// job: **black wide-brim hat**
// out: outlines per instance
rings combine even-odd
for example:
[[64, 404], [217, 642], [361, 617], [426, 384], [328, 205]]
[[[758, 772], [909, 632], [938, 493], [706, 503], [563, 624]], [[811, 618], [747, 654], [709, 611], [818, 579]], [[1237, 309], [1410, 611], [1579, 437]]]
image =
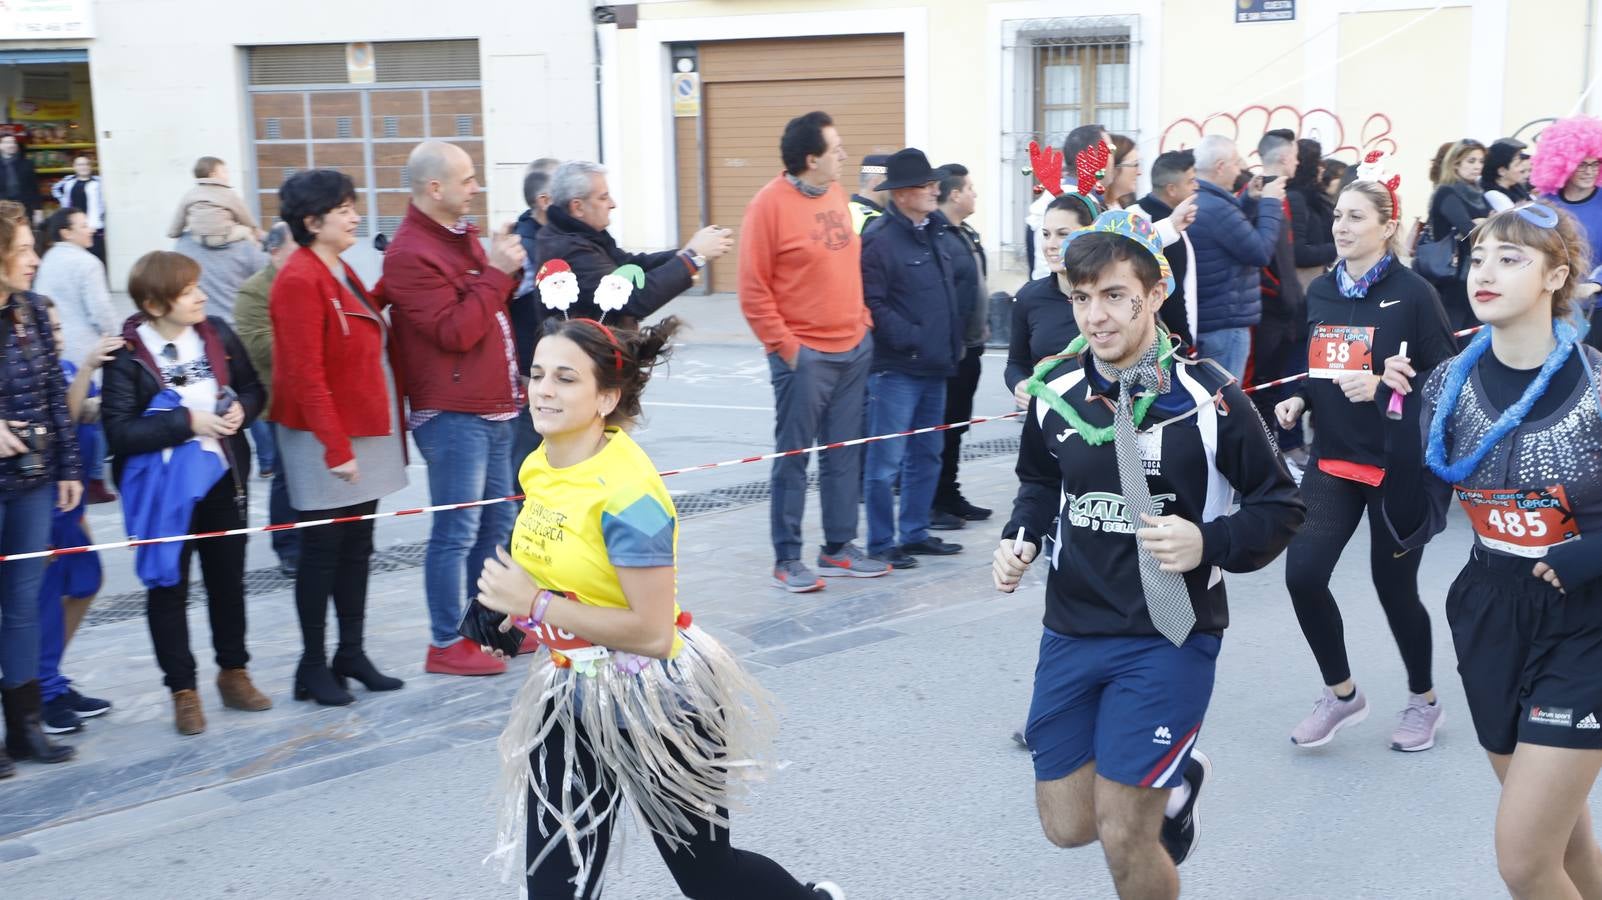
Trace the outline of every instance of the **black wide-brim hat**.
[[941, 180], [943, 173], [931, 167], [924, 153], [917, 148], [904, 148], [891, 155], [886, 165], [886, 179], [877, 186], [876, 190], [883, 191], [917, 187]]

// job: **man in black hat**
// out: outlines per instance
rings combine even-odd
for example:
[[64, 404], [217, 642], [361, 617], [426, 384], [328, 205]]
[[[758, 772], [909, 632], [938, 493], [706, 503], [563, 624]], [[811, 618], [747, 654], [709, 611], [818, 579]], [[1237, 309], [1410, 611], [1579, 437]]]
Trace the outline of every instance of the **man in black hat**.
[[[931, 167], [923, 152], [909, 147], [889, 156], [880, 190], [888, 192], [891, 201], [884, 214], [870, 223], [864, 234], [862, 253], [863, 292], [874, 321], [874, 355], [869, 383], [869, 434], [891, 434], [940, 424], [944, 414], [947, 379], [955, 375], [965, 352], [963, 328], [949, 254], [937, 239], [938, 223], [930, 219], [938, 207], [939, 183], [945, 173]], [[935, 432], [869, 444], [865, 480], [869, 555], [898, 569], [917, 566], [916, 555], [952, 555], [963, 548], [928, 534], [931, 506], [941, 468], [942, 434]], [[901, 487], [898, 529], [892, 485], [899, 474]]]
[[887, 163], [890, 157], [883, 154], [870, 154], [863, 158], [859, 175], [859, 189], [850, 199], [849, 206], [854, 231], [859, 235], [863, 233], [870, 222], [885, 213], [886, 193], [878, 187], [885, 178]]

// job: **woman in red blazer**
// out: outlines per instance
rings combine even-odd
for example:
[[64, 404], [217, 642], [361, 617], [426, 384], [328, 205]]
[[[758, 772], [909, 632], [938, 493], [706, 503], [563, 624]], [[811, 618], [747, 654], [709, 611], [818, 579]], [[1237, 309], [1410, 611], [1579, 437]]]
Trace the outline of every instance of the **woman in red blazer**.
[[[360, 217], [355, 208], [355, 190], [350, 177], [333, 170], [311, 170], [291, 176], [280, 189], [280, 213], [298, 245], [273, 283], [269, 305], [274, 335], [272, 409], [291, 502], [301, 521], [372, 514], [381, 498], [407, 485], [402, 400], [397, 390], [390, 333], [381, 298], [369, 292], [339, 254], [356, 243]], [[305, 648], [296, 673], [295, 697], [339, 706], [353, 702], [346, 681], [352, 677], [374, 691], [399, 689], [404, 682], [380, 673], [363, 651], [363, 631], [374, 522], [370, 520], [305, 528], [296, 580], [296, 602]], [[325, 647], [326, 609], [332, 595], [339, 631], [338, 646], [330, 664]]]

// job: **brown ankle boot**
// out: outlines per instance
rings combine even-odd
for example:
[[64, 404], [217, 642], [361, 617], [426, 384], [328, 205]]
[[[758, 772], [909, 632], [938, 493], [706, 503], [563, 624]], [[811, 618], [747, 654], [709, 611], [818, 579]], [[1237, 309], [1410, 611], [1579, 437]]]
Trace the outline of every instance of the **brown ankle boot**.
[[251, 681], [246, 670], [242, 668], [220, 670], [217, 679], [217, 686], [225, 707], [247, 711], [260, 711], [270, 709], [273, 704], [270, 698], [258, 690]]
[[175, 713], [175, 725], [178, 732], [184, 735], [201, 734], [205, 729], [206, 723], [197, 689], [185, 689], [173, 692], [173, 698]]

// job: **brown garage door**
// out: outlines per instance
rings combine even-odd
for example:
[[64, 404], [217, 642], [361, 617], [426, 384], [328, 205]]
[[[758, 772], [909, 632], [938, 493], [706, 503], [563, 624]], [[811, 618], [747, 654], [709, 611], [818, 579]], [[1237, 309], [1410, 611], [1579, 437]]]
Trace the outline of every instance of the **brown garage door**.
[[[750, 198], [782, 168], [778, 146], [785, 122], [797, 115], [821, 108], [834, 118], [849, 156], [841, 181], [849, 193], [856, 185], [856, 172], [863, 154], [892, 152], [905, 144], [902, 37], [898, 34], [859, 37], [720, 42], [699, 45], [710, 222], [737, 229]], [[695, 119], [677, 119], [680, 242], [700, 227]], [[712, 266], [712, 288], [718, 292], [737, 289], [737, 252]]]

